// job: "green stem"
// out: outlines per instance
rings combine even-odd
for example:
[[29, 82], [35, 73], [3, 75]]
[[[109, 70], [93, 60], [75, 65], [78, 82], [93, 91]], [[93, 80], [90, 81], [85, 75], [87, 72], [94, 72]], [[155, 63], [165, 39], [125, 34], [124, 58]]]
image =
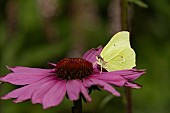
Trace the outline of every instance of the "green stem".
[[[121, 29], [124, 30], [128, 30], [128, 12], [127, 14], [128, 10], [128, 8], [127, 10], [128, 6], [128, 3], [127, 2], [129, 1], [125, 0], [121, 0]], [[126, 106], [126, 112], [128, 113], [132, 113], [132, 108], [131, 93], [131, 89], [127, 87], [125, 87], [125, 96], [126, 104], [125, 102]]]
[[72, 108], [72, 113], [82, 113], [82, 101], [81, 96], [77, 101], [73, 101], [74, 105]]

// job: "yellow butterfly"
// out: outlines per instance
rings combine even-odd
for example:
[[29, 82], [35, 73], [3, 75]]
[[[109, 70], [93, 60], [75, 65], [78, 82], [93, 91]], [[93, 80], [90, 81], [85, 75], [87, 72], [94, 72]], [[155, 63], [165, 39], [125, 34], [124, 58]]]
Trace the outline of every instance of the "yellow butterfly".
[[127, 69], [131, 69], [136, 66], [135, 60], [136, 54], [135, 56], [135, 51], [131, 48], [129, 38], [129, 32], [127, 31], [123, 31], [116, 33], [111, 39], [105, 47], [104, 47], [99, 56], [96, 57], [97, 61], [97, 64], [101, 66], [101, 70], [103, 68], [107, 70], [108, 71], [120, 70]]

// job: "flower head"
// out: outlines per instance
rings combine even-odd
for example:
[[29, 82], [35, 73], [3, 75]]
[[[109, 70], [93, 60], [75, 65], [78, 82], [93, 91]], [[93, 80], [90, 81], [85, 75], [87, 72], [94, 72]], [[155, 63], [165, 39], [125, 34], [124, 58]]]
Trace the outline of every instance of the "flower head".
[[0, 78], [1, 83], [2, 82], [7, 82], [16, 85], [20, 85], [23, 87], [13, 90], [4, 96], [0, 98], [5, 99], [12, 99], [13, 97], [15, 103], [22, 102], [26, 100], [31, 99], [32, 103], [34, 104], [38, 103], [42, 104], [44, 109], [54, 106], [56, 106], [60, 104], [65, 96], [66, 95], [68, 96], [69, 100], [74, 101], [79, 99], [80, 98], [80, 94], [89, 102], [93, 99], [89, 96], [88, 89], [93, 86], [97, 86], [100, 87], [116, 96], [120, 96], [120, 93], [115, 90], [111, 85], [117, 86], [120, 87], [125, 86], [135, 88], [140, 88], [141, 86], [131, 81], [133, 81], [134, 80], [144, 73], [144, 71], [142, 70], [130, 69], [132, 70], [125, 70], [109, 72], [104, 72], [100, 73], [100, 70], [97, 69], [97, 67], [92, 65], [93, 62], [95, 62], [95, 57], [94, 52], [100, 52], [100, 49], [96, 50], [90, 50], [84, 54], [83, 58], [66, 58], [60, 61], [55, 64], [51, 63], [53, 67], [52, 69], [47, 69], [33, 68], [17, 66], [18, 67], [6, 67], [12, 72]]

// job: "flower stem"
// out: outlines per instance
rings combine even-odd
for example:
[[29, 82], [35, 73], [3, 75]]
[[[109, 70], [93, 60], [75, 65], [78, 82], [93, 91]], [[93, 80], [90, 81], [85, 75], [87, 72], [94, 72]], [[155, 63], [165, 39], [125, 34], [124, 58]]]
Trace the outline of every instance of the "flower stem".
[[131, 94], [131, 89], [127, 87], [125, 87], [125, 92], [126, 106], [126, 112], [128, 113], [132, 113], [132, 107]]
[[[129, 26], [128, 25], [128, 12], [127, 14], [128, 10], [128, 1], [126, 0], [121, 0], [121, 29], [124, 30], [128, 30]], [[132, 108], [131, 93], [131, 89], [127, 87], [125, 87], [125, 93], [126, 107], [126, 112], [128, 113], [132, 113]]]
[[72, 108], [72, 113], [82, 113], [82, 101], [81, 96], [77, 101], [73, 101], [74, 105]]

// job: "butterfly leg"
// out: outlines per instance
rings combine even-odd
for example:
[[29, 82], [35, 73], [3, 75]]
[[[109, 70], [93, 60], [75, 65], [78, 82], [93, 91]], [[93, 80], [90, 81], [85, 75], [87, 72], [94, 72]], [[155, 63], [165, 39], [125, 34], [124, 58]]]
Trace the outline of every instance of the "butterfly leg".
[[100, 74], [102, 73], [102, 66], [99, 67], [101, 67]]
[[93, 64], [94, 67], [97, 63], [97, 62], [96, 60]]

